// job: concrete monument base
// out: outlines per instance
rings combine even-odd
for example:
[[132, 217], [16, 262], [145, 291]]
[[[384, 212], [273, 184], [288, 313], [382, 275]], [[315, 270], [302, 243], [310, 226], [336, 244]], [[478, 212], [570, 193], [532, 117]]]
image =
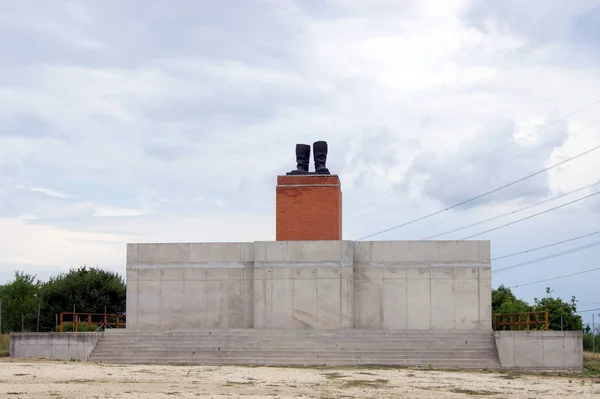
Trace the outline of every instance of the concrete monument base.
[[342, 241], [275, 241], [247, 243], [129, 244], [127, 252], [127, 330], [168, 330], [250, 328], [259, 329], [291, 329], [468, 330], [491, 331], [491, 293], [490, 246], [488, 241], [390, 241], [364, 242]]

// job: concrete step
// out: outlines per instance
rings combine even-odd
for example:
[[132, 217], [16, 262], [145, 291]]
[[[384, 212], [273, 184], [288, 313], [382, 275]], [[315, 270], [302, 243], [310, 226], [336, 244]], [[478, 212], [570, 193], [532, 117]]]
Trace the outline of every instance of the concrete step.
[[346, 359], [309, 359], [303, 358], [285, 359], [287, 358], [263, 360], [259, 359], [244, 358], [217, 360], [201, 360], [203, 361], [180, 359], [161, 359], [145, 360], [137, 358], [125, 358], [119, 359], [91, 360], [100, 363], [151, 365], [157, 364], [164, 365], [184, 365], [195, 366], [199, 365], [212, 366], [228, 366], [232, 365], [247, 366], [361, 366], [387, 366], [410, 367], [426, 367], [460, 369], [496, 369], [500, 368], [498, 362], [487, 361], [483, 362], [471, 360], [462, 361], [436, 360], [433, 359], [425, 361], [397, 360], [385, 360], [374, 358], [366, 358], [350, 360]]
[[367, 343], [371, 346], [381, 346], [399, 348], [444, 348], [487, 347], [494, 344], [491, 342], [474, 342], [470, 341], [466, 342], [422, 342], [400, 341], [390, 341], [378, 342], [365, 340], [357, 342], [349, 341], [326, 342], [306, 341], [293, 342], [279, 341], [248, 341], [244, 340], [228, 341], [224, 340], [214, 341], [164, 341], [147, 340], [143, 341], [110, 341], [102, 342], [99, 346], [110, 346], [117, 345], [123, 347], [143, 347], [156, 345], [165, 346], [171, 346], [175, 345], [184, 346], [188, 346], [213, 347], [218, 346], [232, 348], [253, 346], [266, 347], [270, 346], [279, 347], [291, 347], [295, 348], [310, 347], [358, 347], [363, 346]]
[[329, 346], [317, 345], [236, 345], [213, 345], [193, 344], [183, 345], [179, 343], [172, 343], [168, 345], [156, 345], [152, 344], [136, 345], [97, 345], [95, 349], [97, 351], [114, 348], [120, 350], [142, 350], [146, 351], [158, 348], [169, 350], [177, 349], [192, 350], [222, 350], [233, 351], [256, 350], [274, 351], [289, 350], [294, 351], [305, 350], [316, 351], [320, 350], [331, 351], [331, 350], [340, 351], [366, 350], [375, 351], [379, 350], [386, 351], [417, 352], [425, 352], [430, 351], [438, 353], [453, 353], [459, 351], [479, 351], [494, 350], [493, 346], [481, 346], [467, 345], [460, 347], [449, 346], [447, 347], [423, 346], [417, 347], [384, 345], [386, 344], [374, 345], [365, 344], [352, 346], [350, 345], [333, 345]]
[[394, 331], [356, 330], [248, 330], [131, 331], [115, 330], [105, 333], [92, 352], [90, 361], [132, 364], [273, 365], [349, 365], [372, 364], [407, 366], [431, 365], [436, 367], [491, 368], [500, 367], [493, 332], [453, 331]]
[[366, 344], [356, 346], [342, 345], [337, 346], [301, 345], [297, 346], [291, 345], [245, 345], [232, 346], [224, 345], [218, 345], [214, 346], [195, 344], [183, 345], [179, 343], [173, 343], [168, 345], [155, 345], [151, 344], [134, 346], [128, 345], [97, 345], [95, 350], [111, 349], [126, 350], [152, 350], [158, 348], [169, 350], [177, 349], [204, 350], [224, 350], [233, 351], [256, 350], [269, 350], [273, 351], [288, 350], [296, 351], [301, 350], [308, 350], [315, 351], [322, 350], [329, 351], [334, 350], [338, 351], [367, 350], [374, 351], [378, 350], [389, 351], [412, 352], [425, 352], [429, 351], [438, 353], [443, 352], [453, 353], [459, 351], [476, 351], [495, 350], [490, 346], [476, 346], [468, 345], [460, 347], [434, 347], [430, 346], [412, 347], [407, 346], [375, 345]]
[[[488, 348], [476, 349], [469, 348], [461, 350], [432, 350], [428, 349], [420, 350], [415, 350], [391, 348], [370, 348], [366, 347], [360, 348], [268, 348], [238, 348], [234, 349], [226, 348], [213, 348], [191, 347], [188, 348], [176, 346], [178, 347], [158, 348], [144, 348], [141, 354], [146, 355], [151, 355], [157, 353], [206, 353], [210, 354], [227, 353], [263, 353], [266, 355], [274, 353], [277, 354], [318, 353], [322, 353], [326, 354], [333, 353], [366, 354], [370, 353], [387, 354], [401, 354], [407, 356], [425, 356], [430, 354], [436, 356], [451, 356], [474, 355], [481, 354], [488, 355], [494, 353], [493, 349]], [[94, 354], [109, 353], [119, 354], [126, 353], [132, 348], [125, 348], [103, 347], [94, 349]]]
[[470, 336], [474, 337], [479, 336], [485, 337], [489, 336], [491, 331], [455, 331], [433, 330], [409, 330], [405, 331], [393, 330], [289, 330], [255, 330], [251, 329], [243, 330], [203, 330], [161, 331], [135, 330], [119, 329], [107, 330], [105, 334], [108, 336], [129, 335], [134, 334], [140, 336], [181, 336], [188, 335], [192, 336], [209, 335], [217, 335], [222, 337], [231, 336], [244, 336], [248, 337], [253, 336], [259, 337], [272, 336], [282, 337], [291, 336], [342, 337], [387, 336], [393, 336], [395, 335], [408, 337], [413, 336], [421, 337], [425, 335], [431, 337], [437, 336], [442, 337], [447, 337], [454, 336], [459, 337]]

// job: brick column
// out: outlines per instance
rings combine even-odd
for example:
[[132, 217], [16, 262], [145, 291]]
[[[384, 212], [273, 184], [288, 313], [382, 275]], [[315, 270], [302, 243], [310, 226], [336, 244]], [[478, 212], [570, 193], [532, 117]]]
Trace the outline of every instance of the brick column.
[[292, 175], [278, 176], [276, 192], [276, 241], [338, 240], [342, 240], [342, 199], [341, 184], [338, 175]]

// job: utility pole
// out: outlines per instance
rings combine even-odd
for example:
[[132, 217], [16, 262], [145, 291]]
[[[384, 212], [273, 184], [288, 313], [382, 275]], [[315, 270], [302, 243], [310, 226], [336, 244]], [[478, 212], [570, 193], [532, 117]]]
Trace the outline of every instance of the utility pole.
[[39, 333], [40, 316], [41, 310], [41, 300], [38, 305], [37, 323], [37, 332]]
[[561, 331], [563, 331], [563, 314], [561, 314]]
[[592, 353], [595, 353], [595, 315], [596, 314], [592, 313]]

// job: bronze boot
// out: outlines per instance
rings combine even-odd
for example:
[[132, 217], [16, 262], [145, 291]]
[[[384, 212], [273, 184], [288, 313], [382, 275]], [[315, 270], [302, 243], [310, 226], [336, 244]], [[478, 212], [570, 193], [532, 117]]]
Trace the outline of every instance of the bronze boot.
[[311, 149], [310, 145], [304, 144], [296, 144], [296, 149], [297, 169], [287, 173], [289, 175], [294, 175], [307, 174], [309, 173], [310, 153]]
[[323, 141], [318, 141], [313, 144], [313, 151], [315, 167], [315, 174], [325, 174], [329, 176], [330, 172], [326, 166], [327, 157], [328, 151], [328, 146], [327, 142]]

